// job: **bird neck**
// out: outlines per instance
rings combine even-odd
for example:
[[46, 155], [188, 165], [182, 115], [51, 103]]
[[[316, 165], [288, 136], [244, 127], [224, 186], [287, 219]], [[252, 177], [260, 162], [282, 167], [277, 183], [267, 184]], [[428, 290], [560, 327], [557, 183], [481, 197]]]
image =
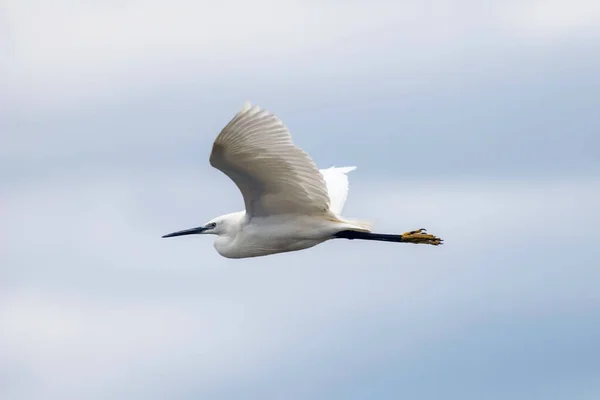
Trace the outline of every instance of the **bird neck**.
[[246, 215], [245, 211], [236, 212], [224, 215], [220, 218], [224, 221], [225, 235], [234, 235], [238, 233], [241, 229], [244, 223]]

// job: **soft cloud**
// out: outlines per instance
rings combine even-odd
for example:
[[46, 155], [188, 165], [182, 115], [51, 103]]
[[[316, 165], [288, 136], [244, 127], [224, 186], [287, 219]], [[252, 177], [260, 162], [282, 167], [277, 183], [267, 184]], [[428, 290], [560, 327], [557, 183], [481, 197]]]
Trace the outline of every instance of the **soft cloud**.
[[[173, 398], [300, 398], [596, 399], [598, 393], [599, 281], [597, 234], [600, 198], [597, 128], [598, 13], [594, 2], [399, 2], [200, 2], [45, 2], [8, 0], [3, 3], [8, 34], [0, 39], [0, 56], [10, 61], [3, 68], [0, 119], [0, 397], [7, 400]], [[446, 239], [444, 247], [433, 247], [335, 240], [305, 251], [242, 261], [223, 259], [213, 250], [211, 237], [163, 240], [159, 236], [244, 207], [239, 191], [223, 174], [207, 165], [208, 152], [216, 134], [246, 98], [272, 110], [290, 127], [295, 139], [321, 165], [355, 165], [346, 215], [373, 220], [378, 231], [395, 232], [424, 227]]]
[[[106, 386], [119, 386], [128, 375], [133, 377], [163, 369], [167, 365], [197, 358], [203, 359], [194, 369], [208, 383], [212, 381], [223, 382], [225, 378], [256, 367], [257, 362], [251, 356], [254, 347], [267, 350], [268, 343], [261, 341], [260, 337], [248, 331], [250, 316], [245, 313], [241, 304], [223, 297], [203, 297], [201, 301], [187, 302], [183, 299], [161, 299], [156, 301], [136, 296], [127, 300], [119, 299], [115, 301], [66, 290], [58, 291], [35, 287], [3, 292], [0, 313], [4, 328], [0, 334], [0, 347], [4, 363], [24, 372], [22, 385], [12, 383], [17, 398], [79, 398], [87, 393], [94, 397], [106, 391]], [[242, 336], [249, 336], [249, 340], [242, 340]]]
[[[407, 18], [398, 15], [414, 14], [410, 5], [391, 6], [361, 3], [347, 4], [340, 13], [340, 5], [334, 3], [288, 2], [284, 3], [265, 0], [254, 2], [236, 1], [225, 3], [183, 1], [167, 2], [158, 1], [131, 1], [123, 4], [101, 2], [76, 4], [68, 2], [50, 4], [14, 1], [8, 7], [15, 49], [14, 60], [9, 71], [10, 83], [19, 96], [54, 98], [76, 94], [76, 101], [86, 101], [98, 97], [119, 95], [120, 87], [167, 77], [195, 76], [199, 73], [221, 78], [232, 71], [244, 76], [271, 63], [289, 66], [298, 61], [318, 58], [319, 49], [335, 46], [341, 41], [354, 39], [373, 30]], [[77, 88], [85, 88], [84, 94]]]
[[597, 1], [589, 0], [578, 0], [574, 1], [554, 0], [530, 0], [532, 1], [518, 2], [514, 3], [509, 18], [524, 34], [533, 35], [538, 35], [554, 37], [576, 33], [576, 34], [597, 32], [600, 19], [600, 6]]
[[[144, 375], [156, 376], [150, 387], [171, 385], [159, 377], [167, 371], [181, 371], [180, 380], [198, 394], [233, 393], [228, 385], [233, 376], [241, 382], [259, 382], [281, 367], [290, 372], [289, 360], [310, 365], [318, 362], [317, 354], [335, 358], [345, 353], [350, 363], [381, 363], [382, 350], [369, 339], [375, 332], [350, 333], [339, 343], [325, 332], [336, 332], [344, 326], [361, 326], [364, 319], [376, 325], [395, 315], [387, 329], [398, 332], [393, 349], [395, 357], [425, 357], [428, 342], [454, 341], [464, 325], [482, 319], [537, 318], [589, 312], [600, 302], [592, 283], [597, 280], [593, 232], [599, 221], [595, 211], [600, 195], [597, 180], [506, 184], [460, 181], [393, 184], [389, 182], [365, 184], [353, 179], [347, 214], [374, 219], [380, 231], [396, 231], [424, 226], [446, 239], [445, 247], [393, 246], [379, 243], [334, 241], [307, 251], [239, 262], [220, 258], [211, 246], [211, 237], [165, 241], [158, 237], [167, 230], [191, 226], [216, 214], [238, 208], [242, 204], [233, 184], [207, 197], [196, 176], [162, 172], [149, 178], [136, 174], [98, 176], [91, 180], [77, 175], [3, 193], [4, 286], [0, 316], [5, 325], [0, 336], [0, 350], [6, 363], [21, 372], [12, 382], [13, 398], [76, 398], [84, 393], [117, 396], [128, 390], [147, 398], [152, 390], [134, 383]], [[370, 348], [350, 358], [349, 348]], [[217, 187], [209, 177], [202, 179], [206, 187]], [[565, 258], [559, 248], [574, 254]]]
[[[394, 70], [407, 70], [414, 80], [421, 70], [438, 70], [450, 60], [465, 57], [464, 43], [474, 40], [499, 49], [507, 43], [517, 44], [525, 38], [543, 37], [546, 32], [567, 36], [596, 27], [600, 17], [597, 6], [591, 1], [564, 2], [556, 0], [550, 4], [533, 0], [485, 5], [470, 0], [451, 4], [443, 1], [426, 2], [328, 2], [298, 1], [280, 2], [265, 0], [251, 2], [233, 1], [222, 3], [179, 0], [172, 2], [157, 1], [97, 2], [76, 3], [65, 1], [52, 3], [12, 0], [5, 4], [9, 29], [9, 42], [4, 51], [6, 58], [11, 60], [4, 75], [11, 106], [40, 106], [44, 109], [103, 103], [131, 91], [144, 93], [149, 82], [158, 87], [166, 80], [184, 85], [192, 81], [208, 83], [218, 80], [237, 80], [239, 85], [254, 75], [269, 76], [271, 80], [286, 80], [300, 69], [304, 75], [338, 75], [341, 65], [352, 62], [354, 76], [367, 77], [370, 73], [358, 71], [382, 66], [384, 59], [374, 54], [386, 54], [385, 61]], [[475, 58], [482, 51], [480, 47], [466, 51]]]
[[[80, 4], [9, 1], [6, 6], [13, 43], [4, 48], [8, 53], [0, 119], [0, 173], [3, 180], [12, 182], [20, 177], [58, 174], [57, 169], [144, 167], [160, 163], [193, 163], [206, 158], [211, 141], [246, 98], [276, 113], [289, 126], [297, 142], [320, 163], [358, 163], [389, 174], [428, 159], [413, 173], [434, 174], [521, 175], [533, 176], [597, 170], [598, 122], [595, 116], [599, 90], [596, 77], [600, 65], [598, 33], [587, 28], [585, 20], [549, 36], [515, 26], [533, 20], [527, 16], [559, 9], [563, 2], [541, 8], [533, 1], [485, 5], [475, 2], [443, 3], [322, 3], [310, 2], [240, 4], [241, 13], [230, 12], [230, 6], [181, 1], [173, 3], [147, 2]], [[565, 13], [582, 14], [588, 5], [576, 1]], [[594, 5], [585, 18], [595, 18]], [[343, 157], [331, 159], [332, 148]]]
[[[240, 261], [220, 258], [211, 246], [211, 238], [159, 239], [161, 234], [174, 228], [184, 228], [242, 205], [234, 185], [221, 185], [210, 177], [201, 178], [175, 170], [166, 170], [151, 177], [132, 172], [92, 177], [72, 174], [60, 180], [13, 189], [3, 195], [3, 288], [0, 315], [6, 326], [0, 335], [0, 354], [14, 373], [8, 398], [79, 398], [83, 395], [117, 398], [134, 394], [149, 399], [155, 391], [174, 390], [184, 396], [236, 397], [231, 382], [263, 392], [269, 397], [288, 392], [294, 384], [272, 386], [271, 392], [261, 386], [271, 375], [287, 380], [299, 369], [345, 381], [352, 376], [369, 376], [363, 364], [376, 369], [388, 362], [402, 380], [410, 375], [397, 360], [458, 362], [451, 354], [448, 361], [435, 358], [430, 349], [433, 343], [457, 343], [468, 351], [473, 347], [465, 342], [470, 324], [568, 318], [573, 315], [587, 315], [598, 306], [593, 229], [600, 222], [596, 209], [600, 192], [597, 180], [495, 183], [473, 181], [381, 182], [363, 183], [354, 175], [346, 214], [373, 219], [381, 232], [426, 227], [446, 239], [445, 247], [395, 246], [382, 243], [334, 241], [303, 252]], [[309, 390], [313, 397], [328, 386], [324, 383]], [[322, 362], [337, 371], [336, 375], [316, 367]], [[589, 323], [585, 330], [597, 330], [599, 326]], [[559, 329], [551, 323], [546, 335]], [[515, 328], [516, 339], [527, 334]], [[473, 329], [485, 338], [492, 333]], [[207, 195], [206, 187], [219, 188]]]

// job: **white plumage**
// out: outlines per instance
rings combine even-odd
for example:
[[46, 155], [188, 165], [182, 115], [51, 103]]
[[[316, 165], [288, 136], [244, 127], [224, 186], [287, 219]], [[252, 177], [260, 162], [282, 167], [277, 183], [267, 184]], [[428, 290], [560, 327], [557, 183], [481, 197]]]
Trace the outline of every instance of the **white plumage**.
[[292, 213], [322, 214], [328, 212], [329, 200], [324, 180], [311, 158], [302, 150], [293, 143], [289, 131], [276, 116], [246, 102], [243, 107], [225, 127], [215, 140], [210, 158], [211, 165], [228, 175], [236, 184], [243, 194], [247, 214], [251, 217], [265, 216]]
[[330, 203], [330, 210], [339, 217], [341, 214], [347, 198], [349, 189], [349, 182], [348, 177], [346, 174], [356, 169], [353, 165], [352, 167], [332, 167], [320, 170], [320, 171], [323, 176], [326, 185]]
[[230, 177], [238, 187], [244, 198], [245, 210], [217, 217], [201, 227], [175, 232], [162, 237], [169, 237], [193, 234], [216, 234], [215, 248], [222, 256], [230, 258], [245, 258], [305, 249], [333, 238], [360, 239], [401, 242], [440, 244], [441, 240], [420, 230], [400, 235], [371, 234], [368, 223], [345, 219], [341, 215], [348, 193], [348, 173], [356, 167], [327, 168], [319, 170], [308, 154], [294, 144], [288, 130], [274, 114], [246, 102], [242, 108], [222, 130], [215, 140], [210, 157], [210, 164]]

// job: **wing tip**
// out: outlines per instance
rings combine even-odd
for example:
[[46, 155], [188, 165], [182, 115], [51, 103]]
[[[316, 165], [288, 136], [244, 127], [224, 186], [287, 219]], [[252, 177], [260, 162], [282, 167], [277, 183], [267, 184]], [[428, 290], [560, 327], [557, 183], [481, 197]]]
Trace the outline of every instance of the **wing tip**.
[[241, 113], [242, 113], [252, 108], [253, 106], [253, 104], [248, 100], [246, 100], [243, 104], [239, 111]]
[[245, 113], [251, 110], [253, 110], [254, 115], [255, 114], [260, 112], [264, 110], [259, 106], [260, 105], [254, 104], [249, 100], [246, 100], [238, 112], [238, 115]]

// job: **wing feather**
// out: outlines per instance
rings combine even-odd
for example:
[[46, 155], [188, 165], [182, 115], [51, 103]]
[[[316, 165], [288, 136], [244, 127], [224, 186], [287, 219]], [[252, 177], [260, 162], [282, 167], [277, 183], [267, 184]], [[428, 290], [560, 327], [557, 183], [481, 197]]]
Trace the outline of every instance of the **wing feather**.
[[350, 167], [332, 167], [320, 170], [320, 171], [324, 178], [330, 200], [330, 210], [339, 217], [341, 214], [347, 198], [349, 189], [349, 182], [347, 174], [357, 168], [352, 166]]
[[243, 195], [247, 214], [251, 217], [293, 213], [298, 214], [328, 214], [330, 202], [325, 182], [315, 163], [308, 154], [294, 144], [290, 133], [281, 121], [273, 114], [247, 102], [217, 136], [210, 157], [210, 164], [224, 173], [234, 181]]

